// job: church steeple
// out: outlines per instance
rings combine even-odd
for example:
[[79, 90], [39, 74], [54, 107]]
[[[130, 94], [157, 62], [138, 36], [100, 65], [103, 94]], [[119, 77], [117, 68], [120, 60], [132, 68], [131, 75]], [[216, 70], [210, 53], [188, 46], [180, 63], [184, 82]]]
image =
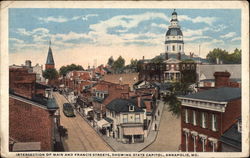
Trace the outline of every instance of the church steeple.
[[51, 47], [51, 39], [49, 42], [49, 48], [46, 62], [45, 66], [45, 70], [46, 69], [54, 68], [55, 67], [54, 58], [53, 60], [53, 55]]

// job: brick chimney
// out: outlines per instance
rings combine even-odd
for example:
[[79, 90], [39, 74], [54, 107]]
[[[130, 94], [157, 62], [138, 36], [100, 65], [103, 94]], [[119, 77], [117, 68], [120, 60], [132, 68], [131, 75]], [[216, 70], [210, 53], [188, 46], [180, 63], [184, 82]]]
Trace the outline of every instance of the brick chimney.
[[166, 51], [165, 56], [165, 60], [168, 60], [168, 53]]
[[215, 81], [215, 88], [217, 88], [229, 86], [229, 77], [232, 75], [228, 72], [227, 71], [223, 72], [216, 72], [214, 73]]

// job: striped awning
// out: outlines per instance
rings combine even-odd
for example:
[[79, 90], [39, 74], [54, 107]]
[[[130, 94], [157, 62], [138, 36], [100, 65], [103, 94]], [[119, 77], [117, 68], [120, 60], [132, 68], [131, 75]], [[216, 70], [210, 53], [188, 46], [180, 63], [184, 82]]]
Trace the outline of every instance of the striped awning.
[[124, 135], [143, 135], [144, 133], [143, 128], [141, 127], [126, 127], [123, 129]]

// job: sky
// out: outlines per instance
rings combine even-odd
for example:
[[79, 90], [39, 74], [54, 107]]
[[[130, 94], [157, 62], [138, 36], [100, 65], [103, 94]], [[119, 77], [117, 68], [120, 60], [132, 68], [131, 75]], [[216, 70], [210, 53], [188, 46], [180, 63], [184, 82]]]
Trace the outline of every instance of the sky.
[[[15, 64], [17, 65], [24, 64], [25, 60], [31, 60], [33, 65], [38, 64], [45, 65], [50, 40], [56, 68], [73, 63], [82, 65], [85, 69], [88, 65], [92, 66], [95, 65], [106, 64], [110, 55], [116, 60], [120, 55], [125, 58], [127, 64], [129, 64], [131, 59], [141, 59], [144, 55], [147, 60], [165, 51], [164, 45], [165, 35], [169, 25], [173, 9], [163, 9], [159, 8], [151, 9], [104, 9], [100, 8], [82, 9], [52, 9], [38, 8], [34, 9], [30, 8], [9, 8], [9, 61], [10, 65]], [[241, 9], [176, 9], [180, 26], [184, 37], [184, 51], [186, 55], [193, 51], [197, 56], [199, 53], [199, 44], [201, 49], [200, 54], [201, 57], [206, 57], [207, 53], [214, 48], [220, 48], [231, 52], [236, 48], [241, 48]]]

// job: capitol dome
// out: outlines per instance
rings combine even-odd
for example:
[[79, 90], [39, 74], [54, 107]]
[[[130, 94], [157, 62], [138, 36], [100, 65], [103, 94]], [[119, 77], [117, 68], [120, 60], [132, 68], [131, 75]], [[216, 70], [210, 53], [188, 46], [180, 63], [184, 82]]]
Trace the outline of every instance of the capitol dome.
[[166, 34], [166, 36], [183, 36], [182, 32], [180, 28], [169, 28]]

